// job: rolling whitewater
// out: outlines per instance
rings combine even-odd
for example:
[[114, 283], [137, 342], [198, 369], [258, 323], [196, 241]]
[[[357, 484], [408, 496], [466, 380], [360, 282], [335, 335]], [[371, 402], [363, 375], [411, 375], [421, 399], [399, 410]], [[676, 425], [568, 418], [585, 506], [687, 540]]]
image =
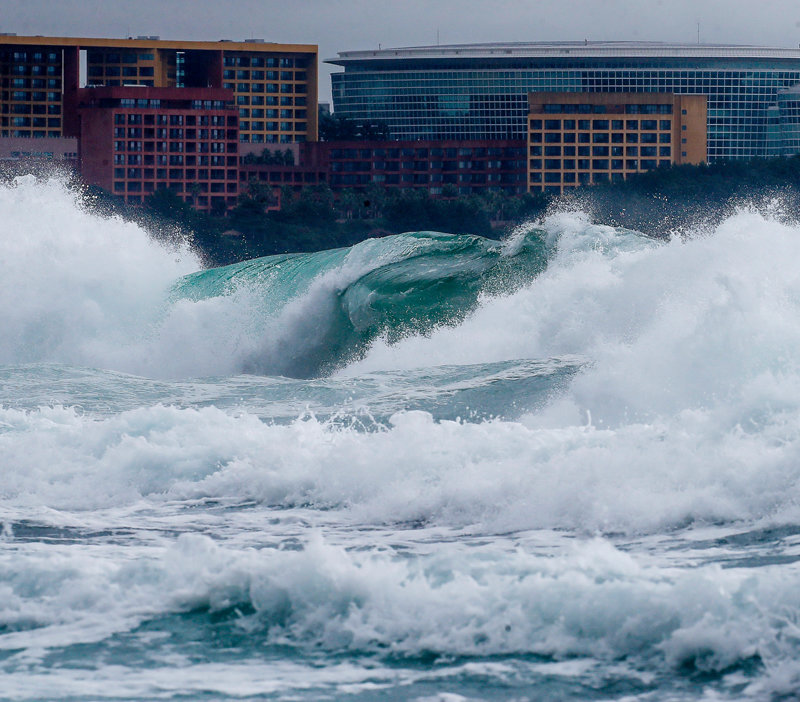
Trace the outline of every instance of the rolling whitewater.
[[0, 187], [0, 700], [735, 700], [796, 699], [800, 686], [800, 229], [780, 212], [744, 208], [713, 228], [658, 241], [644, 233], [598, 225], [582, 213], [558, 213], [501, 241], [423, 231], [365, 241], [348, 249], [271, 257], [206, 271], [187, 244], [158, 242], [134, 224], [93, 214], [63, 183], [24, 177]]

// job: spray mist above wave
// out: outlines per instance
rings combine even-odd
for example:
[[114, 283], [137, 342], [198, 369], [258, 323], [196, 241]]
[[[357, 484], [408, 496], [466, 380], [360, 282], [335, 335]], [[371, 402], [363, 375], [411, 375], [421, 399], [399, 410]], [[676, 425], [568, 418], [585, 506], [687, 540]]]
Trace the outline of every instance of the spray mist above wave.
[[160, 315], [164, 296], [176, 278], [199, 268], [199, 262], [186, 246], [166, 248], [137, 226], [117, 218], [104, 218], [83, 209], [79, 196], [59, 180], [42, 181], [26, 175], [0, 187], [0, 216], [3, 222], [0, 262], [0, 364], [52, 361], [60, 363], [119, 367], [134, 370], [138, 365], [136, 350], [127, 353], [137, 334], [143, 334]]
[[417, 233], [366, 241], [349, 249], [266, 258], [204, 272], [189, 250], [164, 247], [135, 225], [86, 213], [63, 184], [24, 178], [0, 189], [0, 208], [7, 226], [0, 266], [0, 363], [50, 362], [99, 367], [159, 377], [223, 376], [248, 371], [306, 377], [330, 371], [365, 353], [363, 361], [350, 362], [343, 374], [438, 365], [498, 363], [510, 360], [580, 357], [594, 364], [577, 378], [561, 409], [575, 421], [585, 421], [585, 408], [598, 420], [615, 423], [627, 416], [652, 417], [706, 404], [714, 398], [731, 398], [759, 373], [793, 376], [800, 331], [797, 303], [800, 287], [792, 262], [800, 255], [798, 228], [743, 210], [709, 234], [659, 243], [635, 232], [594, 225], [581, 215], [559, 215], [500, 244], [479, 237]]

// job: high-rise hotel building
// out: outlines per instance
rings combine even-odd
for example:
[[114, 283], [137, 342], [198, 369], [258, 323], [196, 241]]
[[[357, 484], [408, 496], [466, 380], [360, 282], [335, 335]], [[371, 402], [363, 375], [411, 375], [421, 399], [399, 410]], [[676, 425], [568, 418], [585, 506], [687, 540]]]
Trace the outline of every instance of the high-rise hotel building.
[[287, 45], [251, 40], [243, 42], [163, 41], [154, 36], [126, 40], [5, 36], [0, 36], [0, 159], [26, 154], [59, 154], [74, 160], [77, 154], [85, 181], [105, 188], [129, 202], [138, 203], [157, 190], [167, 189], [200, 209], [226, 209], [238, 200], [238, 156], [268, 148], [317, 140], [317, 47], [313, 45]]
[[335, 114], [359, 120], [386, 122], [394, 139], [462, 139], [466, 140], [526, 139], [529, 92], [622, 93], [666, 93], [707, 96], [707, 161], [796, 153], [800, 119], [796, 110], [787, 109], [782, 94], [800, 83], [800, 49], [748, 46], [685, 44], [646, 42], [577, 41], [573, 42], [531, 42], [429, 46], [341, 52], [328, 62], [344, 68], [331, 76]]
[[317, 46], [268, 43], [257, 40], [238, 42], [165, 41], [155, 37], [112, 39], [45, 37], [2, 35], [0, 39], [0, 138], [74, 137], [79, 135], [77, 104], [79, 88], [139, 86], [161, 88], [213, 88], [230, 90], [238, 113], [239, 141], [245, 151], [251, 145], [287, 144], [317, 140]]

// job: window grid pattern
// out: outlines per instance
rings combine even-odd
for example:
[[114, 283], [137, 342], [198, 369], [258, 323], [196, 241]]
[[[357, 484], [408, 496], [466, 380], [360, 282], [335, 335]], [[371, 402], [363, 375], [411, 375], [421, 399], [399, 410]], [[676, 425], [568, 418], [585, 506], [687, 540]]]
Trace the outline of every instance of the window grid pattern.
[[[66, 49], [47, 45], [0, 44], [0, 137], [58, 137], [64, 135], [64, 111], [64, 93], [68, 93], [67, 106], [72, 92], [80, 87], [80, 72], [85, 68], [87, 86], [121, 87], [128, 85], [169, 88], [230, 88], [242, 123], [241, 142], [257, 144], [293, 144], [317, 138], [317, 77], [316, 52], [284, 49], [268, 51], [247, 49], [198, 47], [177, 42], [173, 47], [156, 40], [151, 47], [134, 46], [124, 40], [118, 45], [99, 46], [77, 41]], [[76, 50], [85, 51], [76, 69], [70, 53]], [[75, 131], [76, 125], [67, 118], [67, 128]], [[65, 76], [65, 62], [69, 67]]]
[[239, 110], [240, 126], [240, 141], [244, 143], [283, 144], [305, 142], [308, 136], [308, 117], [307, 106], [309, 87], [307, 59], [298, 55], [280, 54], [254, 55], [250, 53], [225, 52], [222, 87], [234, 91], [234, 100]]
[[62, 137], [63, 119], [62, 82], [63, 66], [63, 50], [47, 47], [19, 47], [0, 48], [0, 137]]
[[[87, 52], [87, 85], [121, 86], [128, 85], [142, 85], [150, 87], [155, 86], [156, 56], [155, 51], [143, 51], [115, 49], [92, 49]], [[171, 79], [166, 85], [170, 87], [175, 85], [174, 69], [170, 70]]]
[[658, 119], [631, 119], [630, 115], [615, 115], [610, 119], [542, 119], [548, 115], [531, 115], [529, 120], [530, 130], [528, 152], [528, 177], [530, 189], [561, 193], [566, 188], [612, 181], [617, 182], [623, 180], [631, 173], [642, 172], [671, 164], [674, 160], [673, 123], [671, 117]]
[[779, 94], [777, 106], [768, 112], [768, 127], [772, 150], [772, 155], [791, 155], [800, 153], [800, 93], [795, 90]]
[[422, 188], [434, 195], [441, 194], [446, 186], [455, 187], [460, 195], [467, 195], [493, 190], [516, 194], [525, 192], [525, 143], [516, 139], [486, 143], [440, 142], [433, 144], [422, 144], [418, 142], [390, 142], [378, 148], [367, 148], [354, 144], [329, 148], [327, 156], [331, 189], [354, 188], [361, 189], [374, 184], [391, 188]]
[[148, 195], [160, 189], [170, 189], [184, 200], [200, 209], [234, 205], [238, 194], [238, 159], [237, 118], [232, 110], [220, 111], [207, 111], [194, 107], [193, 111], [164, 109], [150, 110], [120, 106], [112, 111], [113, 135], [112, 192], [124, 198], [126, 202], [140, 203]]
[[526, 67], [520, 60], [511, 68], [490, 68], [486, 65], [436, 70], [377, 70], [368, 66], [348, 65], [345, 71], [332, 74], [333, 98], [336, 112], [349, 118], [386, 122], [394, 139], [476, 139], [525, 138], [528, 92], [649, 92], [708, 95], [707, 156], [709, 161], [727, 158], [745, 158], [770, 155], [776, 147], [768, 129], [768, 107], [776, 105], [778, 93], [800, 82], [800, 66], [797, 61], [710, 59], [697, 58], [689, 68], [651, 59], [599, 59], [558, 65], [547, 59], [530, 59]]

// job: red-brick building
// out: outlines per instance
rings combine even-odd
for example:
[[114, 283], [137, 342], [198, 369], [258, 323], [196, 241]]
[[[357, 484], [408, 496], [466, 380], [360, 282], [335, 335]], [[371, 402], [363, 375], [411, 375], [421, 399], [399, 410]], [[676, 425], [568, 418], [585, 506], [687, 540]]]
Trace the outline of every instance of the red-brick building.
[[202, 210], [229, 208], [235, 204], [239, 193], [238, 151], [239, 141], [238, 116], [231, 91], [217, 88], [155, 88], [139, 86], [86, 88], [79, 91], [80, 143], [81, 170], [85, 181], [101, 186], [130, 203], [141, 203], [146, 196], [160, 189], [170, 189], [187, 202]]
[[370, 186], [425, 189], [432, 195], [440, 195], [446, 189], [455, 188], [458, 194], [465, 195], [491, 190], [520, 194], [525, 193], [527, 176], [526, 142], [522, 140], [452, 141], [384, 141], [310, 142], [299, 145], [299, 166], [278, 164], [244, 164], [239, 168], [242, 187], [251, 180], [276, 187], [289, 185], [296, 188], [326, 182], [335, 191], [352, 188], [360, 191]]

